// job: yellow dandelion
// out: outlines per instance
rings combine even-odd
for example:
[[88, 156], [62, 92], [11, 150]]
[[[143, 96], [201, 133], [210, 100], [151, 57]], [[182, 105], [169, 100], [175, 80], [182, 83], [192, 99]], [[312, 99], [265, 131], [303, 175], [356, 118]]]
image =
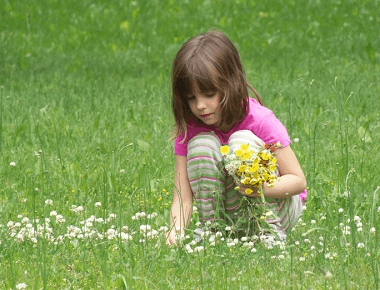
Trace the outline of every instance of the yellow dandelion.
[[259, 168], [258, 164], [254, 164], [250, 167], [249, 168], [249, 172], [252, 173], [257, 172], [257, 171]]
[[230, 149], [229, 150], [229, 146], [225, 145], [220, 147], [220, 151], [223, 155], [227, 155], [228, 154]]
[[245, 152], [242, 157], [243, 160], [249, 160], [251, 157], [252, 153], [250, 152]]
[[247, 188], [246, 190], [245, 188], [245, 192], [248, 196], [249, 195], [253, 193], [253, 190], [249, 188]]
[[245, 177], [245, 179], [241, 182], [244, 184], [248, 184], [249, 183], [251, 179], [249, 177]]
[[244, 164], [239, 167], [239, 171], [242, 173], [243, 172], [247, 169], [247, 165], [245, 164]]
[[269, 168], [270, 172], [273, 172], [276, 168], [276, 164], [270, 164]]
[[235, 153], [237, 157], [241, 157], [243, 155], [243, 151], [239, 149], [238, 150], [237, 149]]
[[240, 147], [240, 151], [241, 149], [244, 153], [248, 151], [249, 147], [249, 144], [242, 144]]
[[234, 189], [238, 191], [240, 190], [240, 187], [238, 186], [237, 185]]

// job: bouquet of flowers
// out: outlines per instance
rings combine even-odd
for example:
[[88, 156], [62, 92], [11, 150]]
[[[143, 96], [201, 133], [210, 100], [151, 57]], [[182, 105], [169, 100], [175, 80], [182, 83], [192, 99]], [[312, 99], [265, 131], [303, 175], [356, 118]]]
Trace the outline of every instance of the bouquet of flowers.
[[[277, 159], [275, 156], [275, 150], [282, 147], [279, 142], [275, 144], [261, 144], [254, 150], [247, 144], [241, 144], [239, 149], [233, 150], [227, 145], [219, 147], [224, 157], [224, 166], [229, 174], [239, 183], [246, 188], [244, 192], [248, 196], [253, 193], [254, 188], [258, 188], [258, 194], [261, 199], [243, 197], [240, 206], [241, 219], [238, 220], [236, 226], [248, 232], [256, 234], [263, 234], [273, 232], [266, 220], [274, 217], [274, 213], [266, 208], [266, 202], [263, 193], [263, 184], [267, 183], [269, 187], [273, 187], [275, 179], [278, 179]], [[239, 185], [234, 188], [239, 191], [241, 190]]]
[[[225, 164], [224, 165], [227, 171], [235, 180], [244, 185], [249, 186], [245, 190], [245, 194], [249, 195], [253, 192], [252, 188], [258, 188], [258, 195], [262, 195], [262, 185], [266, 182], [270, 188], [274, 186], [274, 182], [277, 178], [277, 159], [274, 153], [276, 149], [282, 147], [279, 142], [275, 144], [266, 144], [261, 147], [257, 153], [250, 149], [249, 144], [244, 144], [240, 145], [240, 148], [234, 151], [230, 149], [228, 145], [221, 146], [220, 150], [224, 157]], [[234, 189], [240, 190], [239, 185]]]

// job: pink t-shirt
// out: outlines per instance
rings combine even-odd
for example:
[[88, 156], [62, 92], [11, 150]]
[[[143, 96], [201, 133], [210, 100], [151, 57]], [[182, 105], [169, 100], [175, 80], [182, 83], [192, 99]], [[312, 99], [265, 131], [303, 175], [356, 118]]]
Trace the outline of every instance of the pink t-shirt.
[[[235, 132], [241, 130], [250, 130], [267, 144], [280, 142], [283, 148], [291, 144], [290, 138], [285, 127], [275, 116], [273, 112], [259, 103], [254, 98], [249, 98], [248, 106], [249, 106], [248, 112], [246, 116], [242, 121], [237, 123], [227, 132], [223, 132], [219, 130], [214, 126], [207, 125], [203, 123], [197, 123], [193, 117], [190, 118], [187, 127], [187, 136], [183, 143], [181, 142], [184, 136], [183, 134], [175, 139], [174, 149], [174, 153], [178, 155], [187, 156], [187, 146], [189, 141], [198, 134], [202, 132], [208, 132], [213, 131], [219, 138], [222, 144], [227, 144], [230, 136]], [[304, 204], [308, 193], [306, 189], [299, 194], [299, 196]]]
[[292, 143], [285, 127], [276, 117], [273, 112], [259, 103], [254, 98], [250, 98], [248, 103], [249, 109], [247, 115], [243, 120], [237, 123], [227, 132], [223, 132], [219, 130], [214, 126], [196, 122], [194, 117], [190, 117], [187, 128], [187, 137], [182, 144], [181, 142], [184, 136], [182, 135], [175, 139], [174, 149], [174, 153], [178, 155], [187, 156], [187, 146], [189, 141], [198, 134], [202, 132], [208, 132], [213, 131], [219, 138], [222, 144], [227, 144], [230, 136], [235, 132], [241, 130], [250, 130], [267, 144], [280, 142], [283, 148]]

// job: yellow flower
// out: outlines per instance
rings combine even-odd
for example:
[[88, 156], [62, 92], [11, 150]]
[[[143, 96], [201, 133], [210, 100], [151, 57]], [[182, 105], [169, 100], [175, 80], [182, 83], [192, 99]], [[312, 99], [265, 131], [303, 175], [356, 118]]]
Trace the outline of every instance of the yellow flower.
[[240, 172], [244, 172], [247, 168], [247, 165], [244, 164], [240, 166], [239, 169]]
[[223, 155], [227, 155], [230, 149], [229, 150], [229, 146], [225, 145], [220, 147], [220, 151]]
[[243, 151], [239, 149], [238, 150], [237, 149], [235, 153], [237, 157], [241, 157], [243, 155]]
[[240, 190], [240, 187], [238, 186], [237, 185], [234, 189], [238, 191]]
[[259, 154], [260, 157], [264, 160], [269, 160], [270, 157], [271, 156], [263, 151], [262, 150]]
[[249, 195], [253, 192], [253, 190], [249, 188], [247, 188], [246, 190], [245, 188], [245, 193]]
[[249, 147], [249, 144], [242, 144], [240, 147], [240, 151], [241, 149], [244, 153], [248, 151]]
[[249, 177], [245, 177], [245, 179], [241, 182], [244, 184], [248, 184], [249, 183], [251, 179]]
[[257, 171], [259, 168], [258, 164], [255, 164], [250, 167], [249, 168], [249, 172], [252, 173], [257, 172]]
[[273, 157], [271, 161], [274, 165], [275, 164], [277, 163], [277, 158], [275, 157]]
[[270, 164], [269, 168], [270, 172], [273, 172], [276, 168], [276, 164]]
[[252, 153], [250, 150], [249, 152], [245, 152], [243, 156], [242, 157], [243, 160], [249, 160], [251, 157]]

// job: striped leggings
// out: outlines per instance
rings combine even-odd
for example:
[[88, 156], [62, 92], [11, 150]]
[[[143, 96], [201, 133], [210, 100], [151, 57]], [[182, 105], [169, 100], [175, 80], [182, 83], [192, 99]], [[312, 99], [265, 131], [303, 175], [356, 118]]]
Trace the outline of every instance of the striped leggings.
[[[197, 135], [189, 141], [188, 145], [187, 166], [187, 170], [191, 188], [196, 202], [199, 218], [202, 223], [213, 220], [217, 218], [222, 218], [225, 222], [233, 225], [239, 216], [239, 208], [243, 195], [234, 189], [236, 185], [233, 179], [224, 168], [222, 163], [223, 157], [220, 151], [221, 141], [214, 132], [204, 132]], [[298, 194], [291, 197], [278, 199], [270, 198], [266, 198], [267, 205], [267, 209], [274, 213], [274, 218], [267, 220], [270, 225], [285, 233], [289, 231], [297, 222], [302, 211], [302, 202]], [[242, 130], [234, 133], [229, 138], [228, 145], [232, 150], [236, 150], [242, 143], [248, 143], [253, 150], [257, 149], [265, 143], [250, 131], [246, 130]]]

